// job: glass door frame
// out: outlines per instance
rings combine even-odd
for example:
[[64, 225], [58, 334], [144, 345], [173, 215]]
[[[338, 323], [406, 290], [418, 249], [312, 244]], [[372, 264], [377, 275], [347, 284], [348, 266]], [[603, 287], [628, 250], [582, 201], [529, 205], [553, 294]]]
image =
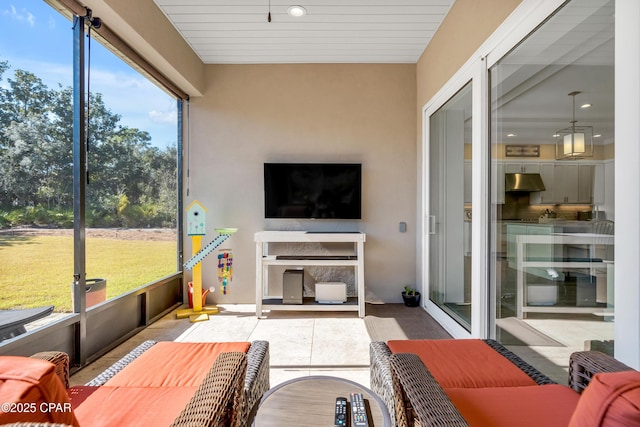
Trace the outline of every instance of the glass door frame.
[[[486, 202], [481, 199], [488, 186], [487, 172], [488, 168], [488, 152], [482, 148], [488, 144], [487, 126], [482, 126], [481, 120], [486, 120], [488, 113], [486, 103], [482, 101], [484, 94], [488, 89], [486, 69], [483, 58], [467, 63], [464, 68], [427, 103], [422, 111], [423, 129], [422, 162], [421, 166], [422, 176], [421, 196], [422, 204], [423, 232], [421, 237], [422, 254], [421, 265], [424, 301], [424, 305], [428, 313], [442, 325], [452, 336], [459, 338], [484, 336], [486, 329], [487, 280], [483, 280], [487, 271], [486, 248], [482, 247], [486, 241], [486, 227], [482, 228], [482, 222], [486, 221], [489, 210]], [[473, 208], [472, 221], [471, 302], [471, 331], [467, 330], [429, 299], [430, 291], [429, 281], [430, 273], [429, 261], [430, 257], [429, 235], [433, 226], [429, 207], [430, 193], [429, 169], [430, 117], [435, 113], [465, 86], [471, 83], [472, 103], [472, 204]]]
[[[490, 338], [495, 337], [495, 302], [489, 293], [488, 280], [488, 249], [481, 244], [483, 236], [489, 236], [489, 210], [475, 208], [477, 202], [486, 207], [488, 203], [488, 184], [489, 122], [482, 109], [476, 111], [479, 94], [479, 103], [488, 106], [488, 85], [487, 70], [565, 3], [565, 0], [524, 0], [514, 11], [424, 107], [422, 111], [421, 177], [417, 197], [421, 200], [420, 243], [417, 258], [418, 276], [422, 281], [423, 293], [428, 295], [428, 232], [429, 220], [425, 194], [427, 188], [425, 153], [429, 140], [429, 117], [466, 83], [475, 76], [473, 94], [473, 149], [481, 151], [479, 155], [474, 150], [472, 172], [474, 213], [472, 218], [473, 260], [472, 298], [483, 298], [475, 305], [478, 309], [472, 313], [472, 333], [470, 334], [432, 304], [425, 300], [424, 307], [453, 337], [473, 337]], [[638, 75], [640, 32], [637, 21], [640, 5], [634, 0], [615, 0], [616, 15], [615, 94], [615, 132], [617, 136], [615, 182], [617, 226], [625, 230], [625, 236], [615, 236], [616, 258], [615, 302], [616, 311], [615, 334], [616, 345], [615, 354], [616, 358], [640, 370], [640, 312], [637, 308], [640, 300], [640, 271], [637, 267], [637, 260], [640, 256], [640, 211], [627, 209], [640, 203], [640, 195], [637, 191], [637, 184], [640, 180], [640, 171], [637, 167], [640, 153], [637, 143], [640, 125], [633, 117], [637, 117], [640, 106], [634, 101], [640, 94]], [[486, 140], [476, 145], [479, 136]]]
[[[418, 260], [425, 310], [455, 338], [495, 338], [495, 301], [489, 280], [490, 244], [490, 216], [491, 202], [490, 161], [489, 84], [488, 69], [520, 42], [567, 0], [524, 0], [516, 9], [451, 78], [422, 108], [421, 183], [420, 189], [422, 226], [421, 241], [421, 253]], [[472, 213], [471, 314], [471, 332], [465, 329], [429, 299], [429, 236], [431, 225], [429, 207], [429, 172], [430, 117], [470, 81], [472, 85]]]

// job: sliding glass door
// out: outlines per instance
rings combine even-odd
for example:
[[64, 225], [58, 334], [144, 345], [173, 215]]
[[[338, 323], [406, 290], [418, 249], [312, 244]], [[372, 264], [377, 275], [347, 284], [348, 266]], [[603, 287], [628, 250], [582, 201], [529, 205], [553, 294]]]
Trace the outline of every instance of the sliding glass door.
[[427, 197], [428, 205], [428, 299], [467, 331], [471, 331], [471, 219], [472, 215], [471, 196], [471, 124], [472, 84], [468, 83], [429, 118], [428, 173]]
[[539, 360], [541, 370], [559, 380], [567, 375], [562, 368], [572, 351], [589, 349], [613, 353], [614, 223], [616, 214], [614, 200], [615, 141], [614, 128], [614, 1], [594, 0], [586, 7], [579, 1], [570, 2], [518, 45], [489, 68], [491, 132], [492, 214], [491, 286], [495, 296], [495, 333], [497, 339], [525, 357]]

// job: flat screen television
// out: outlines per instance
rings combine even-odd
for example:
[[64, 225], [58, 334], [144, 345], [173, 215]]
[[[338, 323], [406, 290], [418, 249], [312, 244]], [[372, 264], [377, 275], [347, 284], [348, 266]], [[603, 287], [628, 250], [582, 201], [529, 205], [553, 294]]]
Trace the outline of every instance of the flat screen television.
[[330, 219], [361, 219], [361, 164], [345, 163], [264, 163], [265, 218]]

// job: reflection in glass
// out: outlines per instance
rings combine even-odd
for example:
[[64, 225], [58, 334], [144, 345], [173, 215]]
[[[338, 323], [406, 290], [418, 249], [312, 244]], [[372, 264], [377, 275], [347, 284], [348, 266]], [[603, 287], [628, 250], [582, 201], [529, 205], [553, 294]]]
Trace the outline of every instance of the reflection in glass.
[[[568, 349], [558, 363], [566, 364], [570, 352], [588, 347], [613, 352], [613, 240], [615, 215], [613, 196], [614, 144], [614, 1], [591, 1], [592, 8], [582, 8], [577, 1], [569, 3], [490, 69], [491, 93], [491, 142], [492, 146], [491, 179], [492, 220], [491, 229], [491, 286], [495, 293], [496, 338], [505, 344], [515, 346], [556, 346]], [[593, 157], [578, 159], [583, 156], [556, 156], [557, 130], [565, 127], [574, 115], [570, 96], [578, 91], [577, 105], [589, 102], [589, 108], [579, 109], [580, 121], [593, 126], [593, 132], [601, 137], [594, 139]], [[505, 178], [524, 174], [542, 179], [544, 189], [515, 189], [505, 186]], [[536, 156], [514, 155], [518, 150], [505, 150], [507, 146], [537, 146]]]
[[429, 298], [465, 328], [470, 331], [471, 323], [471, 171], [471, 94], [472, 85], [470, 82], [429, 118], [430, 133], [429, 162], [429, 213], [430, 217], [429, 244]]

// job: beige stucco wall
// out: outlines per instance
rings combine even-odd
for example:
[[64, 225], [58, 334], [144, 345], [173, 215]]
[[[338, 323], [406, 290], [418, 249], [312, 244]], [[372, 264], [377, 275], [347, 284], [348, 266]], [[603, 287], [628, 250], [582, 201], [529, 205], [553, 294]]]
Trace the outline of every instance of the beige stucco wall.
[[[422, 110], [425, 105], [454, 75], [471, 57], [474, 53], [513, 11], [521, 2], [521, 0], [456, 0], [443, 22], [419, 59], [416, 66], [416, 176], [421, 177], [426, 172], [422, 170], [423, 146], [423, 137], [422, 133], [423, 123]], [[416, 279], [420, 287], [427, 286], [423, 281], [422, 261], [424, 256], [422, 248], [423, 244], [421, 237], [427, 232], [422, 228], [427, 226], [418, 223], [416, 241]], [[419, 178], [415, 202], [418, 217], [422, 216], [423, 195], [425, 191], [421, 178]]]
[[417, 63], [417, 91], [418, 115], [424, 105], [453, 75], [498, 27], [523, 0], [456, 0], [448, 14]]
[[[216, 293], [209, 302], [255, 302], [255, 256], [254, 233], [266, 229], [358, 230], [367, 233], [365, 248], [365, 280], [367, 289], [384, 301], [401, 302], [400, 291], [404, 284], [415, 283], [416, 212], [415, 207], [416, 181], [415, 64], [289, 64], [285, 65], [210, 65], [206, 67], [206, 90], [202, 97], [192, 99], [188, 108], [187, 139], [185, 156], [189, 177], [184, 179], [189, 194], [185, 198], [185, 206], [196, 198], [208, 208], [208, 227], [236, 227], [240, 229], [225, 245], [234, 250], [234, 279], [227, 297]], [[363, 219], [359, 221], [327, 221], [264, 220], [263, 162], [361, 162], [363, 170]], [[211, 256], [203, 262], [204, 285], [216, 283], [216, 260]], [[400, 221], [408, 223], [407, 232], [399, 233]], [[190, 240], [185, 239], [185, 254], [191, 254]], [[214, 237], [206, 235], [203, 244]]]

